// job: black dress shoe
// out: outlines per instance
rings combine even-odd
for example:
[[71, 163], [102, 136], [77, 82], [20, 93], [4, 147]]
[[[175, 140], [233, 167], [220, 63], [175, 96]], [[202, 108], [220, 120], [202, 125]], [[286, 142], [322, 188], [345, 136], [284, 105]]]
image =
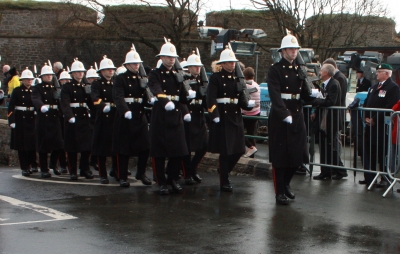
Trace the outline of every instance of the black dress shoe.
[[22, 176], [30, 176], [30, 171], [28, 170], [22, 170]]
[[366, 185], [368, 183], [364, 180], [359, 180], [359, 184], [364, 185]]
[[168, 195], [169, 193], [169, 191], [167, 185], [161, 185], [159, 189], [159, 194], [162, 195]]
[[69, 171], [65, 168], [60, 168], [60, 172], [63, 174], [67, 174], [68, 172]]
[[116, 174], [115, 170], [112, 170], [109, 172], [109, 176], [114, 177], [116, 177], [117, 174]]
[[332, 177], [330, 175], [320, 174], [318, 175], [313, 177], [314, 180], [322, 180], [329, 179]]
[[48, 172], [41, 172], [41, 177], [44, 178], [50, 178], [51, 176], [52, 175]]
[[143, 185], [151, 185], [152, 183], [150, 179], [144, 174], [143, 175], [139, 177], [140, 176], [136, 176], [136, 179], [141, 181]]
[[61, 172], [56, 168], [54, 168], [53, 171], [54, 174], [57, 175], [61, 175]]
[[80, 176], [83, 176], [87, 179], [93, 179], [94, 177], [92, 171], [88, 170], [89, 171], [82, 171], [80, 172]]
[[100, 183], [103, 184], [109, 184], [109, 182], [108, 178], [101, 177], [100, 179]]
[[38, 168], [36, 167], [32, 167], [30, 170], [31, 173], [35, 173], [38, 172]]
[[127, 174], [128, 176], [132, 175], [131, 171], [129, 170], [127, 170]]
[[75, 174], [71, 174], [70, 176], [70, 180], [78, 180], [78, 176]]
[[130, 183], [125, 180], [122, 179], [118, 182], [120, 182], [120, 187], [125, 187], [126, 188], [130, 186]]
[[232, 186], [229, 184], [224, 185], [220, 186], [220, 190], [224, 192], [232, 192], [233, 190]]
[[291, 189], [290, 186], [285, 186], [285, 194], [287, 198], [291, 199], [295, 199], [295, 195], [292, 191], [291, 193]]
[[88, 164], [91, 166], [92, 166], [95, 171], [99, 171], [98, 165], [95, 163], [92, 162]]
[[333, 175], [332, 180], [341, 180], [344, 176], [340, 174], [338, 174], [334, 176]]
[[168, 182], [169, 186], [170, 184], [172, 188], [175, 193], [182, 193], [183, 190], [179, 183], [177, 183], [177, 182], [173, 180], [169, 180]]
[[282, 194], [278, 194], [277, 196], [276, 194], [276, 203], [282, 205], [287, 205], [289, 204], [289, 200], [287, 196], [286, 198], [286, 195]]
[[193, 178], [191, 177], [189, 177], [185, 179], [185, 184], [188, 185], [193, 185], [195, 182]]
[[201, 183], [202, 182], [202, 178], [197, 174], [196, 173], [193, 177], [193, 180], [197, 182], [197, 183]]

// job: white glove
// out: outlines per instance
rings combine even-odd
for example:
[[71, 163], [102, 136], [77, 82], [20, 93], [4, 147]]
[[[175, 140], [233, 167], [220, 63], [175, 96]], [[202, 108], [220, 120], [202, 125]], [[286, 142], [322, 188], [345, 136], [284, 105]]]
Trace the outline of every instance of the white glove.
[[155, 101], [156, 101], [155, 97], [152, 97], [149, 102], [149, 104], [154, 105]]
[[248, 103], [248, 107], [254, 107], [255, 105], [255, 100], [249, 100]]
[[16, 124], [14, 123], [10, 124], [11, 129], [12, 128], [15, 128]]
[[187, 99], [192, 99], [196, 97], [196, 91], [190, 90], [188, 91], [189, 95], [188, 94]]
[[131, 118], [132, 120], [132, 112], [131, 111], [127, 111], [124, 115], [125, 118], [130, 120]]
[[317, 89], [312, 89], [312, 94], [309, 96], [313, 97], [318, 98], [323, 98], [323, 96], [321, 92]]
[[286, 117], [283, 121], [290, 124], [292, 123], [292, 116], [287, 116], [289, 117]]
[[103, 108], [103, 112], [106, 113], [110, 112], [111, 107], [107, 105]]
[[189, 113], [185, 115], [183, 119], [184, 121], [189, 122], [191, 121], [191, 116]]
[[49, 106], [47, 106], [43, 105], [41, 108], [41, 112], [44, 113], [45, 113], [49, 110]]
[[220, 118], [218, 117], [217, 117], [212, 120], [216, 123], [219, 123], [220, 122]]
[[165, 106], [165, 110], [170, 111], [174, 109], [175, 109], [175, 107], [174, 103], [170, 101], [171, 102], [168, 102]]
[[69, 123], [75, 123], [75, 117], [73, 117], [69, 119]]

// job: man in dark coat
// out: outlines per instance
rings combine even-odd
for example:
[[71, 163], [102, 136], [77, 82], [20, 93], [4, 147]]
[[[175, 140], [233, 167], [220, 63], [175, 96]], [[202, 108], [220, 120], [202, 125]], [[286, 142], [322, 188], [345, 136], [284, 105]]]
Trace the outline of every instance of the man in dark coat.
[[208, 151], [212, 153], [219, 153], [220, 187], [221, 191], [232, 192], [233, 189], [230, 183], [229, 174], [245, 151], [244, 129], [241, 109], [249, 110], [254, 106], [255, 102], [247, 97], [244, 93], [245, 86], [238, 89], [238, 84], [239, 80], [235, 71], [235, 64], [238, 62], [233, 51], [228, 48], [221, 52], [220, 58], [218, 62], [222, 67], [221, 71], [212, 74], [210, 78], [207, 93], [207, 101], [208, 111], [210, 115], [209, 136], [209, 144]]
[[295, 61], [300, 47], [295, 37], [291, 35], [287, 35], [282, 40], [280, 51], [283, 57], [280, 61], [272, 66], [269, 70], [267, 78], [268, 88], [271, 100], [271, 109], [268, 122], [269, 126], [269, 159], [272, 164], [276, 197], [276, 203], [285, 205], [289, 203], [289, 199], [294, 199], [295, 195], [291, 191], [290, 186], [290, 182], [296, 170], [304, 163], [309, 163], [307, 147], [307, 137], [301, 100], [308, 101], [311, 99], [306, 89], [302, 89], [305, 84], [299, 77], [298, 72], [298, 66]]
[[[188, 154], [188, 151], [185, 138], [185, 133], [183, 121], [190, 121], [190, 115], [186, 104], [187, 100], [187, 95], [182, 83], [180, 83], [177, 77], [177, 71], [174, 66], [177, 55], [175, 46], [168, 41], [162, 47], [159, 55], [162, 61], [161, 67], [154, 69], [150, 72], [148, 85], [152, 94], [157, 97], [152, 110], [150, 129], [150, 138], [151, 142], [150, 155], [152, 158], [153, 169], [157, 182], [160, 187], [159, 192], [162, 196], [169, 193], [167, 184], [171, 185], [175, 193], [182, 193], [182, 187], [177, 183], [183, 157]], [[165, 176], [165, 161], [167, 157], [169, 160], [169, 165], [168, 180]]]
[[[33, 87], [32, 92], [32, 101], [35, 107], [37, 113], [36, 120], [36, 149], [39, 154], [39, 159], [42, 177], [45, 178], [51, 177], [48, 167], [47, 154], [51, 152], [50, 161], [50, 165], [55, 166], [60, 153], [64, 147], [63, 142], [60, 123], [59, 120], [59, 101], [58, 94], [55, 87], [52, 83], [53, 76], [54, 74], [51, 67], [45, 64], [41, 71], [41, 76], [42, 82]], [[56, 175], [62, 174], [54, 167], [53, 170]]]
[[[378, 112], [373, 110], [371, 111], [365, 110], [364, 119], [366, 126], [364, 136], [364, 150], [363, 163], [364, 169], [376, 171], [377, 163], [379, 164], [379, 170], [384, 172], [387, 153], [388, 139], [388, 133], [385, 127], [385, 116], [389, 116], [390, 112]], [[376, 72], [378, 83], [372, 86], [368, 93], [366, 100], [364, 102], [364, 108], [375, 108], [390, 109], [399, 101], [399, 87], [391, 78], [393, 67], [388, 64], [381, 64], [376, 68], [377, 72]], [[370, 185], [376, 174], [364, 173], [365, 180], [358, 181], [361, 184], [365, 184]], [[382, 184], [377, 184], [376, 187], [382, 187]]]
[[8, 121], [11, 128], [11, 135], [10, 148], [18, 151], [19, 161], [23, 176], [29, 176], [32, 162], [31, 159], [36, 158], [35, 141], [35, 116], [34, 108], [31, 97], [32, 91], [31, 85], [32, 85], [34, 78], [33, 73], [27, 69], [22, 72], [20, 79], [22, 81], [22, 85], [13, 90], [8, 108]]
[[70, 173], [70, 180], [78, 180], [77, 171], [77, 157], [79, 152], [81, 154], [79, 166], [80, 172], [80, 176], [83, 176], [87, 179], [92, 179], [93, 175], [89, 168], [89, 159], [91, 151], [93, 132], [92, 126], [90, 124], [90, 119], [89, 106], [90, 108], [92, 103], [89, 90], [85, 89], [85, 85], [82, 80], [84, 75], [85, 70], [83, 64], [79, 61], [76, 58], [71, 67], [70, 72], [72, 78], [71, 82], [64, 84], [61, 90], [61, 107], [64, 114], [64, 127], [65, 149], [67, 153], [68, 166]]
[[[339, 139], [339, 125], [340, 111], [333, 109], [318, 108], [317, 112], [311, 115], [311, 120], [315, 121], [315, 117], [317, 114], [320, 122], [320, 133], [321, 133], [319, 141], [320, 153], [320, 163], [325, 164], [340, 166], [340, 149], [341, 145]], [[318, 98], [313, 101], [313, 107], [321, 107], [340, 106], [341, 88], [339, 82], [335, 79], [333, 77], [335, 69], [331, 64], [324, 64], [320, 71], [320, 76], [323, 83], [322, 93], [325, 98]], [[315, 180], [319, 180], [330, 179], [332, 176], [330, 167], [321, 166], [321, 173], [317, 176], [312, 177]], [[337, 180], [341, 179], [342, 175], [337, 175], [332, 178]]]
[[[150, 144], [147, 119], [145, 113], [145, 106], [149, 106], [145, 88], [146, 78], [139, 73], [139, 68], [142, 62], [139, 55], [133, 46], [130, 52], [127, 53], [124, 64], [127, 70], [116, 77], [113, 93], [113, 97], [117, 108], [113, 136], [113, 151], [117, 153], [118, 165], [118, 176], [121, 182], [121, 187], [125, 183], [125, 187], [129, 187], [129, 182], [127, 182], [128, 168], [128, 164], [130, 156], [137, 156], [137, 166], [136, 179], [140, 180], [145, 185], [151, 185], [151, 182], [146, 175], [146, 169], [150, 148]], [[144, 82], [144, 86], [141, 86], [141, 82]]]
[[[188, 71], [190, 72], [190, 76], [186, 76], [186, 82], [190, 85], [191, 89], [196, 92], [195, 97], [188, 101], [188, 106], [191, 116], [191, 122], [184, 122], [185, 127], [186, 141], [188, 146], [189, 154], [184, 157], [184, 169], [185, 183], [191, 186], [194, 182], [201, 183], [202, 179], [197, 172], [197, 167], [207, 151], [208, 139], [208, 133], [204, 114], [204, 110], [207, 110], [206, 102], [204, 93], [207, 87], [204, 87], [203, 81], [200, 76], [200, 72], [203, 65], [198, 55], [194, 54], [188, 57], [187, 64]], [[191, 151], [195, 152], [193, 158], [191, 158]]]
[[364, 72], [361, 70], [357, 70], [356, 74], [357, 78], [357, 83], [356, 92], [364, 92], [368, 91], [368, 90], [371, 86], [371, 81], [365, 78], [364, 76]]
[[3, 90], [4, 94], [7, 95], [8, 93], [8, 82], [10, 81], [11, 77], [10, 73], [9, 75], [10, 66], [8, 65], [3, 65], [2, 69], [3, 75], [4, 77], [3, 82], [1, 86], [1, 90]]
[[97, 157], [98, 162], [96, 163], [99, 171], [100, 181], [103, 184], [108, 184], [109, 182], [107, 175], [106, 162], [107, 157], [112, 157], [112, 162], [113, 168], [117, 167], [116, 155], [112, 151], [112, 138], [116, 108], [113, 100], [112, 91], [113, 93], [115, 67], [112, 61], [104, 56], [103, 60], [100, 63], [100, 79], [93, 81], [91, 85], [91, 96], [93, 103], [96, 108], [95, 112], [96, 112], [93, 135], [92, 156]]

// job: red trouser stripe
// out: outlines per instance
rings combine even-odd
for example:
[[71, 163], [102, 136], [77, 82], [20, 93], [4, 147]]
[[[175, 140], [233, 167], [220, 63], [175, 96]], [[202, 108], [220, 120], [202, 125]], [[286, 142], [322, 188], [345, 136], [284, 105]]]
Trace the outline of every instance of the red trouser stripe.
[[276, 174], [276, 170], [273, 166], [272, 171], [273, 178], [274, 184], [274, 189], [276, 195], [277, 193], [277, 185]]

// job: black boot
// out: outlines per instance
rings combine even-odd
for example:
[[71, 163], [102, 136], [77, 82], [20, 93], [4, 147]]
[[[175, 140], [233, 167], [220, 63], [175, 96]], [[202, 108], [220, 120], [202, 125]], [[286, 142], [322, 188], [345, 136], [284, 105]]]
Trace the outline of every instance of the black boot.
[[285, 188], [285, 194], [287, 198], [291, 199], [295, 199], [295, 195], [292, 191], [291, 193], [291, 189], [289, 185], [286, 185]]
[[276, 197], [276, 203], [282, 205], [288, 205], [289, 203], [289, 199], [284, 195], [286, 194], [277, 194]]

